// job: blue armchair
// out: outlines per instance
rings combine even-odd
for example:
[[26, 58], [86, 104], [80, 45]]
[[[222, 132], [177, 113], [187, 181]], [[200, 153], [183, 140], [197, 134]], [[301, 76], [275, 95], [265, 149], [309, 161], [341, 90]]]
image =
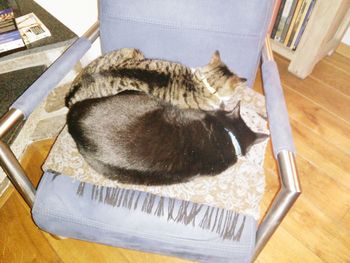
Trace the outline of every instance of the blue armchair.
[[[176, 61], [195, 67], [206, 63], [214, 50], [219, 50], [225, 62], [239, 75], [248, 79], [248, 85], [252, 85], [261, 59], [268, 118], [274, 153], [279, 169], [279, 175], [281, 186], [268, 211], [259, 225], [253, 218], [238, 214], [235, 219], [239, 225], [244, 221], [244, 228], [238, 229], [240, 240], [222, 240], [210, 232], [206, 232], [196, 228], [179, 225], [135, 211], [116, 209], [110, 206], [102, 206], [92, 202], [89, 196], [77, 197], [76, 188], [79, 183], [68, 177], [45, 173], [37, 190], [32, 186], [16, 158], [7, 144], [0, 142], [0, 161], [2, 167], [14, 185], [31, 208], [35, 223], [44, 230], [59, 235], [112, 245], [177, 256], [204, 262], [249, 262], [257, 256], [282, 220], [301, 192], [294, 157], [295, 151], [285, 103], [277, 68], [273, 58], [267, 33], [274, 4], [274, 0], [190, 0], [150, 0], [99, 0], [99, 20], [60, 57], [55, 61], [51, 67], [16, 100], [0, 121], [0, 137], [4, 136], [18, 122], [28, 117], [35, 108], [74, 66], [91, 46], [96, 39], [100, 36], [102, 53], [125, 47], [133, 47], [141, 49], [146, 57], [154, 57]], [[181, 200], [175, 200], [173, 204], [176, 208], [181, 206]], [[146, 193], [139, 192], [140, 199], [148, 198]], [[93, 188], [92, 184], [84, 187]]]

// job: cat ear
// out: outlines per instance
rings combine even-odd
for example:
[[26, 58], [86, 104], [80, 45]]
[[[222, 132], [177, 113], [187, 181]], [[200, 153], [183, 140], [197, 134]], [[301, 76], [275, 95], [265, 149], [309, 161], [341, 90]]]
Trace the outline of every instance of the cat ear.
[[269, 138], [269, 135], [264, 133], [256, 133], [256, 139], [255, 139], [253, 144], [257, 144], [264, 141], [268, 138]]
[[211, 65], [215, 65], [221, 63], [221, 61], [220, 54], [218, 50], [216, 50], [213, 54], [211, 58], [210, 63]]

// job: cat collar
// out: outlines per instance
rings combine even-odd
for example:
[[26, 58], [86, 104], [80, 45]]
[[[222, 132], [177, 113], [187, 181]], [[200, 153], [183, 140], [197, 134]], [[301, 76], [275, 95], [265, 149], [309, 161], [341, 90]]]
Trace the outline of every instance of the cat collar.
[[191, 68], [192, 73], [196, 75], [196, 73], [199, 77], [200, 81], [202, 81], [204, 85], [211, 94], [218, 96], [216, 93], [217, 92], [209, 83], [206, 78], [206, 77], [203, 76], [200, 71], [194, 68]]
[[235, 152], [237, 156], [241, 156], [242, 154], [241, 148], [239, 143], [235, 135], [230, 131], [225, 128], [225, 129], [228, 133], [231, 139], [232, 143], [233, 147], [234, 145]]

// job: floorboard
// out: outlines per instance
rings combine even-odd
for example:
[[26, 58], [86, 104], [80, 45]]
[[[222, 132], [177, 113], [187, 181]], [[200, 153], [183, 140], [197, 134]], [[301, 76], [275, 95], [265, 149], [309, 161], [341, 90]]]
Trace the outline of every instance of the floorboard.
[[0, 210], [0, 223], [1, 227], [0, 234], [0, 263], [41, 262], [51, 262], [56, 263], [63, 262], [48, 242], [43, 233], [34, 225], [28, 208], [16, 191], [13, 191], [10, 197]]
[[326, 110], [318, 104], [315, 103], [301, 94], [288, 87], [287, 85], [283, 85], [285, 86], [284, 92], [287, 103], [287, 107], [291, 118], [299, 122], [302, 127], [306, 127], [310, 129], [316, 133], [323, 138], [327, 140], [336, 147], [348, 154], [350, 154], [350, 125], [346, 124], [342, 119]]
[[322, 82], [330, 87], [343, 93], [345, 96], [350, 97], [350, 91], [349, 87], [350, 79], [350, 71], [345, 70], [341, 68], [337, 67], [325, 60], [323, 60], [318, 63], [315, 67], [312, 73], [311, 77], [316, 80], [321, 80]]
[[345, 121], [349, 124], [350, 122], [350, 98], [343, 93], [325, 84], [323, 79], [315, 79], [312, 75], [303, 80], [301, 80], [288, 72], [288, 61], [284, 59], [279, 56], [276, 56], [276, 62], [277, 62], [282, 82], [285, 85], [292, 88], [295, 91], [311, 100], [316, 104]]
[[332, 146], [326, 138], [319, 136], [306, 127], [302, 126], [299, 122], [291, 120], [293, 136], [297, 151], [297, 153], [306, 159], [319, 169], [324, 172], [337, 181], [345, 186], [350, 190], [350, 182], [348, 174], [350, 170], [350, 156], [344, 153], [338, 149]]

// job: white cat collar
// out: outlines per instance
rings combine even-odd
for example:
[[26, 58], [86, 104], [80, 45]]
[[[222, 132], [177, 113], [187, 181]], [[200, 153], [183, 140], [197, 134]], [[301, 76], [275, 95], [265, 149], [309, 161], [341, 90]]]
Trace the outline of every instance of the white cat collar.
[[214, 95], [217, 91], [210, 85], [206, 78], [202, 75], [200, 71], [195, 69], [196, 68], [191, 68], [192, 73], [194, 74], [198, 74], [200, 78], [201, 82], [202, 81], [204, 85], [210, 93]]
[[235, 152], [237, 156], [241, 156], [242, 154], [241, 148], [239, 143], [235, 135], [230, 131], [225, 128], [225, 129], [228, 133], [231, 139], [232, 143], [233, 147], [234, 145]]
[[206, 78], [201, 78], [201, 80], [205, 86], [211, 94], [215, 94], [217, 92], [208, 82]]

